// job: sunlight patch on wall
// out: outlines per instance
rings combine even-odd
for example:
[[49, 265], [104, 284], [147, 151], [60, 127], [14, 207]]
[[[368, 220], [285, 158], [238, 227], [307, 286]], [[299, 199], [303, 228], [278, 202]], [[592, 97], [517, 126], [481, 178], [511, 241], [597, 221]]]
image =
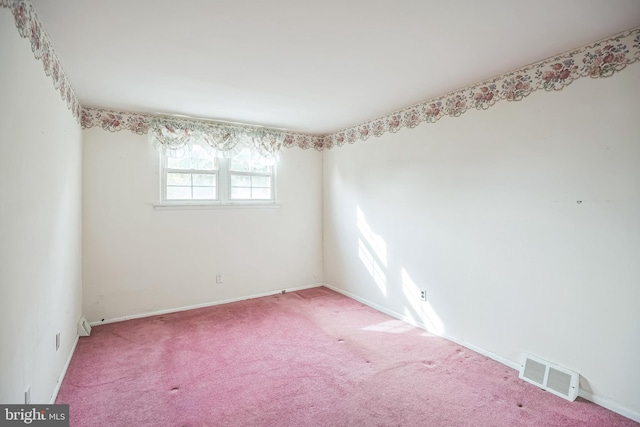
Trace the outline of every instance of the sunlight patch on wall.
[[374, 233], [365, 218], [364, 214], [358, 206], [357, 211], [357, 225], [362, 237], [373, 251], [380, 262], [383, 266], [387, 267], [387, 246], [384, 240], [378, 235]]
[[402, 290], [406, 300], [409, 304], [409, 307], [405, 306], [404, 314], [415, 321], [426, 326], [427, 330], [437, 335], [444, 334], [445, 329], [442, 321], [428, 301], [421, 301], [420, 296], [421, 288], [419, 288], [405, 269], [401, 267]]
[[364, 266], [375, 282], [384, 297], [387, 297], [387, 278], [384, 267], [386, 267], [387, 257], [386, 243], [380, 236], [375, 234], [367, 222], [361, 209], [357, 206], [357, 224], [360, 235], [358, 241], [358, 251], [359, 257]]
[[360, 259], [363, 264], [384, 296], [387, 297], [387, 287], [386, 276], [372, 253], [368, 250], [366, 245], [362, 239], [359, 239], [359, 246], [358, 250]]

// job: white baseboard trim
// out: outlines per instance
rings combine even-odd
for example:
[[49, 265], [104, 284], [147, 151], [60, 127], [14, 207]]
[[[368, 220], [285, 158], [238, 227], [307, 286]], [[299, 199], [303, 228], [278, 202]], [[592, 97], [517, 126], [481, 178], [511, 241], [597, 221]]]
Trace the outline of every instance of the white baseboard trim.
[[70, 352], [68, 356], [65, 364], [59, 376], [51, 397], [49, 404], [54, 404], [58, 394], [64, 378], [73, 356], [78, 343], [79, 337], [76, 333], [76, 337]]
[[489, 358], [497, 361], [515, 370], [519, 370], [520, 364], [473, 345], [446, 334], [439, 333], [431, 329], [425, 324], [407, 316], [401, 314], [351, 293], [338, 288], [329, 284], [325, 284], [326, 287], [384, 313], [390, 316], [403, 321], [411, 325], [425, 330], [434, 335], [439, 336], [460, 345]]
[[579, 389], [578, 396], [590, 401], [598, 405], [617, 413], [626, 417], [632, 420], [640, 423], [640, 413], [634, 411], [624, 407], [617, 403], [609, 399], [598, 396], [591, 393], [583, 389]]
[[124, 321], [128, 320], [148, 317], [196, 309], [214, 306], [250, 299], [274, 295], [282, 293], [298, 291], [323, 286], [322, 282], [314, 284], [288, 288], [257, 294], [247, 295], [223, 300], [213, 301], [197, 304], [172, 308], [150, 312], [130, 315], [98, 321], [92, 321], [89, 323], [92, 327], [94, 326]]
[[[469, 343], [446, 334], [441, 334], [429, 329], [427, 325], [382, 306], [336, 287], [325, 283], [324, 286], [386, 314], [441, 337], [467, 348], [475, 352], [490, 358], [515, 370], [519, 371], [520, 364], [495, 354]], [[580, 389], [578, 395], [583, 398], [605, 408], [637, 422], [640, 422], [640, 414], [606, 398], [600, 397], [584, 390]]]

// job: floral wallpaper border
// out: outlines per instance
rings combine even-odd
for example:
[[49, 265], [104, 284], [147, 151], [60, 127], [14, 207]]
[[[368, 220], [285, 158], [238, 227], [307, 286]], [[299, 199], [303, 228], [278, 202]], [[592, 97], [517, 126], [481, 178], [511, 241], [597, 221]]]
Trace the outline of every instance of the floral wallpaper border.
[[59, 91], [62, 99], [77, 120], [80, 121], [82, 108], [56, 54], [50, 40], [43, 27], [34, 9], [30, 0], [0, 0], [0, 7], [9, 8], [14, 16], [15, 24], [21, 37], [29, 39], [34, 57], [41, 61], [46, 75], [51, 77], [55, 89]]
[[[434, 123], [444, 116], [458, 117], [471, 109], [486, 110], [501, 100], [520, 101], [536, 90], [558, 91], [580, 78], [586, 77], [597, 78], [608, 77], [640, 59], [640, 26], [611, 37], [533, 64], [502, 75], [396, 111], [386, 115], [325, 135], [316, 135], [269, 129], [273, 132], [282, 134], [285, 147], [313, 148], [319, 151], [358, 141], [364, 141], [373, 136], [378, 137], [386, 133], [394, 133], [404, 128], [413, 128], [422, 123]], [[81, 107], [49, 39], [35, 12], [30, 0], [0, 0], [0, 6], [11, 9], [19, 34], [24, 38], [29, 38], [35, 58], [41, 61], [46, 75], [51, 77], [56, 88], [72, 113], [80, 122], [83, 129], [98, 127], [114, 132], [126, 129], [138, 134], [146, 134], [153, 119], [161, 116], [176, 121], [176, 117]], [[216, 123], [241, 130], [254, 130], [256, 126], [220, 123], [212, 120], [181, 119], [183, 121], [193, 123]]]
[[486, 110], [501, 100], [520, 101], [536, 90], [559, 91], [579, 78], [588, 77], [595, 78], [608, 77], [640, 59], [640, 26], [593, 44], [550, 58], [485, 81], [449, 93], [391, 113], [381, 117], [324, 136], [323, 147], [329, 149], [333, 147], [365, 140], [372, 136], [380, 136], [386, 133], [394, 133], [403, 128], [413, 128], [422, 123], [434, 123], [444, 116], [458, 117], [471, 109]]
[[147, 134], [149, 130], [151, 122], [157, 118], [162, 118], [176, 123], [210, 125], [217, 125], [242, 131], [250, 132], [260, 128], [267, 129], [272, 132], [283, 134], [283, 146], [288, 148], [295, 146], [305, 149], [313, 148], [321, 151], [324, 147], [324, 136], [314, 135], [284, 131], [258, 126], [243, 125], [218, 122], [212, 120], [194, 119], [162, 115], [126, 112], [86, 107], [82, 109], [81, 124], [83, 129], [95, 127], [99, 127], [112, 132], [123, 130], [129, 130], [138, 134]]

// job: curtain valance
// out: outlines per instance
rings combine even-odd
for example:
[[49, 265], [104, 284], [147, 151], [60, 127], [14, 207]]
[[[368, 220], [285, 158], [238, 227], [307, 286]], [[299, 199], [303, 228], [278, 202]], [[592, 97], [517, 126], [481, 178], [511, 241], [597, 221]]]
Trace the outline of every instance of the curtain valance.
[[228, 158], [232, 157], [247, 147], [254, 149], [258, 154], [266, 159], [267, 163], [273, 164], [277, 162], [280, 150], [284, 142], [284, 134], [275, 130], [263, 128], [238, 127], [221, 123], [209, 123], [157, 117], [150, 122], [148, 133], [150, 142], [160, 153], [169, 157], [182, 157], [189, 153], [194, 145], [199, 145], [219, 158]]

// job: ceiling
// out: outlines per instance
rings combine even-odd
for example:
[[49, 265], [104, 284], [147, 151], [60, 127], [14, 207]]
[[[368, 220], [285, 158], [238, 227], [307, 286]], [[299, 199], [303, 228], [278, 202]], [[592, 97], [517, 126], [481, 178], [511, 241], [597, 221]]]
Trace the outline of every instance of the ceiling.
[[133, 112], [172, 114], [260, 125], [314, 134], [330, 133], [584, 45], [640, 25], [640, 0], [313, 0], [180, 0], [31, 0], [82, 105]]

